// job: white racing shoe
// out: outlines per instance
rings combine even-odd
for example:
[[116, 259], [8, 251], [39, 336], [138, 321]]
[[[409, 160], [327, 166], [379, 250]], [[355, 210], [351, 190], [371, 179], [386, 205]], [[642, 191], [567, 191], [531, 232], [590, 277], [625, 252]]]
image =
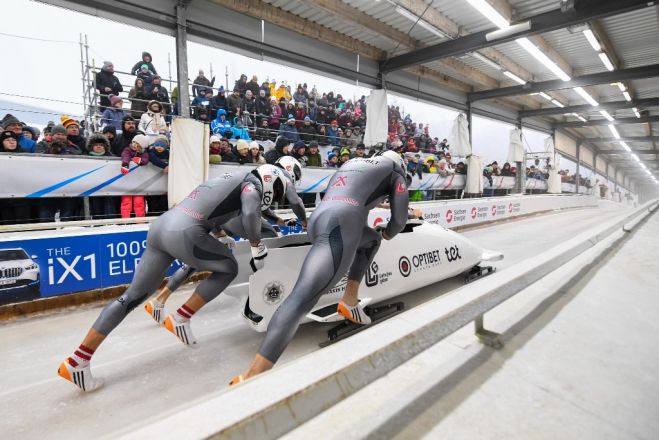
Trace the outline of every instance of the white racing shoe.
[[350, 321], [357, 324], [366, 325], [371, 324], [371, 320], [359, 303], [354, 306], [350, 306], [346, 304], [342, 301], [339, 301], [337, 308], [337, 313], [345, 318]]
[[159, 303], [154, 300], [149, 300], [144, 307], [145, 311], [155, 320], [158, 325], [163, 325], [164, 304]]
[[183, 320], [178, 320], [174, 313], [170, 313], [165, 319], [163, 324], [165, 328], [179, 338], [180, 341], [187, 346], [192, 347], [197, 347], [197, 341], [192, 332], [189, 319]]
[[75, 367], [69, 363], [69, 359], [67, 357], [60, 365], [58, 369], [58, 375], [63, 378], [71, 382], [82, 390], [88, 392], [93, 391], [103, 386], [104, 381], [93, 377], [90, 370], [90, 364], [84, 367]]

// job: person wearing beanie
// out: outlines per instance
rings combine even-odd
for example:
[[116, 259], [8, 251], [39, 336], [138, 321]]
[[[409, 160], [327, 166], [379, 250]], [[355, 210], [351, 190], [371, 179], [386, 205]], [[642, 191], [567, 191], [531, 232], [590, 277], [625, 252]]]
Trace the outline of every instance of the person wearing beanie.
[[194, 79], [192, 88], [193, 96], [194, 97], [198, 96], [202, 89], [209, 87], [213, 87], [215, 81], [215, 77], [212, 78], [212, 81], [205, 77], [203, 69], [199, 69], [198, 76]]
[[227, 97], [227, 110], [229, 119], [233, 119], [235, 116], [239, 116], [244, 105], [244, 101], [240, 94], [240, 88], [235, 87], [232, 94]]
[[261, 148], [256, 141], [252, 141], [249, 146], [249, 153], [250, 159], [252, 164], [259, 164], [259, 165], [267, 163], [265, 159], [261, 153]]
[[137, 78], [144, 80], [144, 85], [147, 95], [151, 94], [152, 85], [155, 74], [149, 69], [147, 64], [142, 64], [137, 74]]
[[110, 98], [110, 102], [111, 106], [106, 108], [103, 112], [101, 122], [101, 126], [114, 126], [116, 130], [121, 130], [123, 118], [126, 116], [126, 112], [123, 109], [123, 100], [121, 97], [112, 95]]
[[104, 61], [101, 70], [95, 74], [95, 79], [96, 87], [100, 95], [100, 109], [103, 113], [106, 108], [112, 107], [110, 95], [114, 95], [115, 96], [124, 90], [118, 78], [114, 74], [114, 64], [110, 61]]
[[110, 149], [110, 143], [104, 135], [100, 133], [94, 133], [88, 138], [86, 147], [89, 156], [100, 157], [104, 157], [111, 156]]
[[[137, 166], [132, 169], [149, 164], [149, 157], [147, 149], [149, 145], [149, 140], [148, 136], [141, 134], [134, 136], [130, 146], [124, 149], [121, 156], [122, 160], [121, 167], [121, 173], [125, 175], [131, 171], [130, 166], [131, 161]], [[146, 213], [145, 200], [143, 195], [123, 195], [121, 198], [120, 213], [122, 218], [130, 218], [132, 210], [134, 210], [136, 217], [145, 217]]]
[[346, 148], [341, 148], [339, 156], [340, 156], [339, 165], [340, 166], [344, 164], [346, 162], [351, 159], [351, 153], [350, 149]]
[[307, 150], [305, 154], [306, 158], [306, 162], [307, 166], [319, 167], [323, 167], [322, 161], [322, 157], [319, 151], [318, 141], [313, 141], [309, 142]]
[[299, 161], [303, 166], [307, 166], [306, 150], [307, 150], [306, 144], [302, 140], [298, 140], [300, 141], [295, 142], [292, 151], [291, 156]]
[[287, 137], [281, 136], [276, 138], [275, 147], [266, 152], [264, 156], [268, 164], [276, 164], [277, 160], [284, 156], [289, 155], [289, 145], [290, 143]]
[[329, 151], [327, 155], [327, 160], [325, 163], [325, 167], [334, 168], [338, 168], [340, 167], [338, 155], [333, 151]]
[[171, 114], [171, 108], [169, 94], [166, 88], [162, 84], [162, 80], [161, 76], [156, 74], [153, 79], [152, 87], [148, 99], [158, 101], [163, 107], [163, 113], [167, 115], [167, 114]]
[[241, 164], [252, 163], [251, 158], [249, 154], [249, 146], [246, 140], [242, 139], [239, 139], [236, 144], [237, 158], [237, 163]]
[[240, 117], [236, 116], [233, 121], [234, 125], [231, 128], [232, 133], [231, 138], [234, 139], [240, 139], [248, 141], [251, 141], [251, 137], [250, 137], [248, 129], [243, 126], [242, 120]]
[[[106, 196], [95, 196], [89, 198], [90, 212], [93, 219], [101, 219], [116, 218], [118, 215], [118, 197]], [[104, 158], [111, 156], [110, 149], [110, 142], [107, 137], [100, 133], [95, 133], [88, 137], [87, 146], [88, 155], [93, 157]]]
[[[46, 154], [53, 137], [52, 130], [54, 126], [46, 126], [44, 129], [44, 133], [43, 137], [37, 144], [35, 152], [39, 154]], [[64, 131], [65, 134], [65, 130]]]
[[214, 119], [218, 116], [220, 111], [224, 110], [226, 116], [227, 100], [225, 90], [223, 85], [219, 87], [217, 95], [213, 96], [210, 102], [211, 112], [210, 118]]
[[[23, 198], [9, 198], [5, 199], [0, 199], [0, 224], [12, 224], [23, 223], [32, 218], [29, 199]], [[14, 131], [5, 129], [0, 134], [0, 152], [5, 153], [20, 153], [24, 152], [19, 145], [19, 137]]]
[[142, 65], [146, 64], [148, 69], [155, 75], [158, 73], [152, 63], [152, 55], [148, 52], [142, 52], [142, 57], [140, 61], [136, 62], [134, 66], [132, 67], [131, 72], [133, 75], [137, 75]]
[[278, 136], [282, 136], [288, 139], [290, 143], [294, 143], [301, 139], [300, 138], [297, 128], [295, 126], [295, 116], [292, 114], [288, 114], [286, 123], [281, 125], [278, 132]]
[[329, 139], [330, 145], [335, 146], [341, 145], [340, 144], [340, 131], [337, 120], [335, 119], [333, 120], [332, 120], [330, 125], [327, 129], [327, 135]]
[[210, 136], [209, 145], [209, 164], [218, 164], [222, 162], [221, 149], [221, 137], [216, 135]]
[[[66, 128], [67, 138], [71, 152], [65, 154], [87, 154], [86, 145], [87, 142], [85, 137], [80, 134], [80, 126], [78, 121], [66, 115], [62, 115], [60, 119], [63, 126]], [[76, 152], [77, 149], [79, 153]]]
[[0, 152], [11, 153], [22, 153], [24, 152], [20, 147], [18, 143], [18, 136], [12, 131], [8, 130], [4, 130], [0, 135]]
[[300, 137], [300, 139], [307, 143], [311, 142], [316, 140], [316, 136], [317, 134], [316, 129], [313, 124], [312, 120], [309, 116], [305, 116], [304, 121], [302, 125], [298, 130]]
[[36, 141], [31, 139], [26, 138], [23, 134], [23, 125], [17, 118], [10, 114], [6, 114], [2, 120], [1, 124], [4, 130], [8, 130], [14, 132], [18, 139], [18, 144], [23, 152], [30, 153], [36, 153]]
[[[154, 137], [150, 137], [151, 143], [148, 149], [149, 162], [155, 166], [161, 169], [163, 173], [167, 174], [169, 170], [169, 164], [170, 146], [169, 139], [164, 135], [158, 135]], [[157, 216], [167, 211], [168, 209], [168, 203], [167, 194], [162, 195], [153, 195], [145, 197], [148, 209], [148, 216]]]
[[138, 126], [139, 130], [147, 134], [156, 134], [162, 131], [169, 131], [163, 112], [162, 104], [155, 100], [151, 100], [148, 104], [147, 112], [142, 115]]

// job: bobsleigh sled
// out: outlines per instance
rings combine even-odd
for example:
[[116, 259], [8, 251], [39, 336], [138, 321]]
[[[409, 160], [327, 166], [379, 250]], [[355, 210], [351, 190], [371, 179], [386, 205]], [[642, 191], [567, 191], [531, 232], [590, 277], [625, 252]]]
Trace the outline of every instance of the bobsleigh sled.
[[[504, 257], [501, 253], [483, 249], [462, 235], [437, 225], [417, 220], [410, 220], [403, 231], [390, 241], [383, 240], [380, 248], [368, 270], [360, 287], [359, 295], [362, 306], [379, 304], [397, 296], [464, 273], [467, 281], [492, 272], [494, 268], [479, 266], [483, 262], [498, 261]], [[249, 326], [260, 333], [265, 331], [275, 311], [290, 293], [298, 277], [302, 263], [311, 246], [305, 234], [269, 239], [269, 254], [264, 268], [249, 276], [248, 294], [243, 303], [242, 313]], [[345, 275], [338, 283], [322, 296], [314, 308], [301, 322], [330, 322], [343, 321], [343, 317], [337, 314], [337, 304], [343, 295], [347, 279]]]

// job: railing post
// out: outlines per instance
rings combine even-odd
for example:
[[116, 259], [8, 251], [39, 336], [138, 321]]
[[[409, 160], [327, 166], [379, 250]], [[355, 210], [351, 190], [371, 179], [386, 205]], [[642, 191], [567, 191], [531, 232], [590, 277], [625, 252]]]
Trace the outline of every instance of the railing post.
[[577, 158], [576, 167], [576, 194], [579, 194], [580, 176], [580, 154], [581, 144], [582, 144], [581, 140], [578, 140], [576, 146], [576, 160]]
[[176, 56], [179, 96], [179, 105], [180, 115], [187, 118], [190, 118], [190, 104], [188, 80], [187, 45], [187, 10], [190, 0], [180, 1], [176, 7], [176, 15], [177, 19], [176, 32]]

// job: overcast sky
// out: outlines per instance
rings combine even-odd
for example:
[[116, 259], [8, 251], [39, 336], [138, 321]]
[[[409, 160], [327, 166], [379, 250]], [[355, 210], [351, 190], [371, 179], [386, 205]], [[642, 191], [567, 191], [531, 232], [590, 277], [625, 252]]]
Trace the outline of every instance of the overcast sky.
[[[107, 20], [27, 0], [12, 0], [3, 3], [3, 25], [0, 31], [0, 43], [11, 62], [4, 61], [0, 73], [0, 100], [18, 102], [44, 108], [54, 113], [47, 118], [57, 120], [62, 112], [78, 116], [82, 114], [82, 92], [79, 35], [87, 35], [90, 63], [100, 67], [105, 59], [112, 61], [117, 71], [128, 71], [140, 58], [144, 49], [153, 55], [153, 64], [165, 80], [169, 77], [168, 54], [171, 60], [171, 77], [176, 78], [175, 59], [175, 43], [172, 37]], [[250, 58], [189, 41], [188, 46], [189, 78], [194, 78], [201, 67], [210, 79], [211, 62], [217, 86], [224, 84], [227, 70], [229, 86], [244, 72], [249, 78], [256, 73], [260, 82], [269, 79], [276, 79], [278, 83], [285, 81], [293, 86], [306, 82], [310, 88], [316, 86], [320, 92], [334, 91], [341, 94], [347, 99], [368, 95], [368, 89], [308, 72]], [[505, 162], [511, 125], [474, 116], [474, 152], [482, 156], [485, 163], [495, 160]], [[449, 136], [457, 111], [390, 94], [390, 103], [398, 105], [417, 122], [429, 124], [431, 135], [441, 139]], [[527, 150], [541, 151], [546, 134], [525, 129]], [[131, 84], [135, 79], [120, 75], [122, 84]], [[29, 122], [30, 113], [22, 113], [22, 118]], [[0, 115], [4, 115], [10, 107], [0, 108]], [[165, 81], [164, 85], [171, 91], [172, 87]], [[563, 167], [572, 168], [566, 161]], [[26, 98], [11, 95], [31, 96]]]

